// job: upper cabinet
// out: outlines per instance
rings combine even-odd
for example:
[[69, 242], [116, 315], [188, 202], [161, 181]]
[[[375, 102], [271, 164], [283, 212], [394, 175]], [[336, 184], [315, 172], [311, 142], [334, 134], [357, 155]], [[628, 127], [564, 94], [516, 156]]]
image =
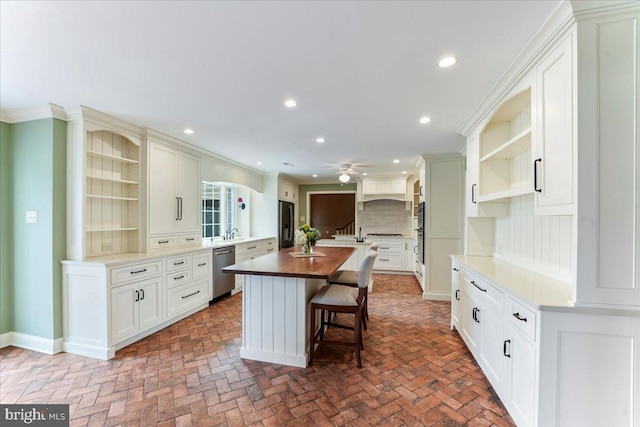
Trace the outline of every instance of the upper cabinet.
[[363, 201], [373, 200], [382, 198], [387, 199], [402, 200], [400, 201], [412, 200], [413, 195], [412, 190], [409, 198], [407, 195], [407, 181], [406, 177], [377, 177], [375, 178], [366, 178], [362, 179], [362, 193]]
[[535, 73], [534, 97], [535, 103], [534, 125], [535, 137], [532, 147], [534, 188], [534, 206], [536, 214], [572, 214], [574, 210], [574, 199], [576, 146], [574, 129], [576, 104], [575, 97], [576, 74], [574, 56], [574, 36], [572, 32], [568, 37], [547, 55], [536, 68]]
[[278, 196], [279, 200], [292, 202], [295, 203], [297, 202], [297, 185], [279, 178], [278, 183]]
[[165, 248], [182, 245], [200, 243], [201, 213], [202, 197], [201, 193], [200, 164], [200, 158], [155, 141], [149, 139], [148, 146], [148, 194], [149, 208], [148, 219], [149, 249]]

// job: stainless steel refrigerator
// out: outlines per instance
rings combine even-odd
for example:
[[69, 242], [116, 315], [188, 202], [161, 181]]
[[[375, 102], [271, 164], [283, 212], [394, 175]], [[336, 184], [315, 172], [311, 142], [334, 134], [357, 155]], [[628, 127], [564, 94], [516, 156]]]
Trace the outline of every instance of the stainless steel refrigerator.
[[279, 233], [279, 249], [288, 248], [294, 246], [294, 216], [295, 206], [293, 203], [284, 201], [279, 201], [279, 227], [278, 225]]

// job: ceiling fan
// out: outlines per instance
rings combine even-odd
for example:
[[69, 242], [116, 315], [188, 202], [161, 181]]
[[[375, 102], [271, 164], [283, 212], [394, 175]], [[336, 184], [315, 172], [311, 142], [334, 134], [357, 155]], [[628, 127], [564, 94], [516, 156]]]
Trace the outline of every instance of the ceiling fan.
[[341, 166], [340, 164], [339, 181], [343, 183], [348, 183], [351, 179], [350, 175], [356, 173], [352, 168], [353, 167], [349, 164], [342, 164]]

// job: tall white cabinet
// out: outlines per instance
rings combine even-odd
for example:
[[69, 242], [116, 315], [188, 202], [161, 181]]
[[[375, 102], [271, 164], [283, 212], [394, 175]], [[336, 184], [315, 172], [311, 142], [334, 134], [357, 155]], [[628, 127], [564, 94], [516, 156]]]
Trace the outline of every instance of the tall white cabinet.
[[481, 108], [461, 130], [467, 138], [466, 228], [465, 256], [453, 260], [452, 325], [462, 337], [518, 425], [597, 425], [640, 426], [640, 213], [640, 129], [638, 111], [640, 95], [640, 5], [636, 2], [563, 2], [499, 81]]

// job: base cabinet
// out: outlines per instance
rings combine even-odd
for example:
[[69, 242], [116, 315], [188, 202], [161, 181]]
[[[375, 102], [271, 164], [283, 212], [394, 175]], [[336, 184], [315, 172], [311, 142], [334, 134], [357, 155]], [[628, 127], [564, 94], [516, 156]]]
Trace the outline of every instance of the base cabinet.
[[517, 425], [538, 425], [536, 415], [538, 386], [536, 382], [538, 375], [537, 353], [535, 345], [523, 336], [511, 326], [503, 345], [507, 371], [506, 377], [508, 382], [506, 396], [511, 415]]
[[162, 307], [163, 282], [161, 276], [139, 282], [113, 287], [110, 292], [111, 320], [111, 338], [113, 342], [120, 342], [134, 335], [140, 331], [150, 328], [162, 322], [164, 318]]

